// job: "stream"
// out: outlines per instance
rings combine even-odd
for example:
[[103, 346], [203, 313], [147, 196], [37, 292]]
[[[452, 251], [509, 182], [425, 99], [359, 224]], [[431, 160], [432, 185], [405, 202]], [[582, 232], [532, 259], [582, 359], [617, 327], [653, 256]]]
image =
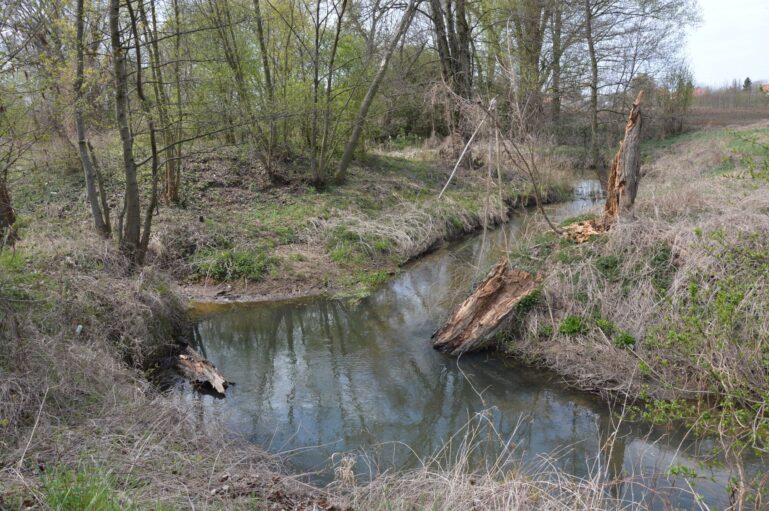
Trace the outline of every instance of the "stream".
[[[666, 477], [672, 466], [686, 466], [700, 473], [696, 488], [710, 506], [727, 507], [726, 487], [730, 475], [726, 467], [703, 467], [697, 461], [714, 447], [707, 441], [693, 442], [682, 432], [660, 431], [645, 424], [622, 423], [610, 454], [600, 450], [614, 430], [610, 405], [587, 393], [571, 390], [551, 372], [528, 368], [489, 352], [454, 359], [432, 350], [430, 336], [451, 309], [530, 224], [537, 211], [517, 213], [507, 225], [438, 250], [405, 267], [400, 274], [365, 299], [355, 301], [320, 298], [231, 306], [200, 318], [195, 329], [197, 346], [235, 385], [229, 388], [225, 400], [184, 389], [177, 394], [195, 410], [201, 420], [220, 419], [231, 431], [284, 456], [292, 468], [320, 485], [333, 479], [335, 465], [346, 452], [356, 456], [355, 470], [364, 480], [386, 470], [412, 468], [434, 458], [436, 463], [450, 463], [468, 441], [475, 446], [470, 456], [473, 469], [495, 462], [535, 467], [547, 460], [556, 467], [582, 477], [604, 470], [612, 477], [623, 474], [639, 481], [613, 489], [632, 502], [645, 497], [652, 507], [664, 509], [671, 505], [689, 508], [695, 505], [682, 478]], [[576, 183], [574, 200], [547, 208], [556, 221], [600, 207], [600, 188], [596, 180]], [[758, 460], [749, 463], [748, 471], [762, 470]]]

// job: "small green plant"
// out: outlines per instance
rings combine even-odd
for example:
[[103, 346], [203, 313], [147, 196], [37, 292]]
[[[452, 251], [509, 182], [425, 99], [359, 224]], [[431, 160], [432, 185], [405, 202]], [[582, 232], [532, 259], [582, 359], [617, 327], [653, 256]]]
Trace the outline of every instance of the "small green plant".
[[542, 292], [540, 288], [536, 288], [530, 293], [521, 298], [521, 299], [516, 306], [516, 309], [519, 314], [524, 315], [536, 306], [540, 301], [542, 297]]
[[569, 315], [559, 324], [559, 333], [567, 335], [573, 335], [586, 334], [589, 329], [587, 322], [583, 317], [574, 315]]
[[194, 273], [199, 276], [212, 278], [219, 281], [243, 279], [254, 281], [260, 280], [274, 264], [274, 259], [269, 257], [261, 250], [222, 250], [206, 251], [196, 254], [192, 262]]
[[619, 330], [612, 339], [616, 347], [623, 349], [631, 348], [635, 346], [636, 342], [636, 338], [627, 332]]
[[596, 325], [608, 336], [612, 335], [616, 331], [616, 327], [613, 322], [604, 318], [596, 318]]
[[610, 279], [614, 279], [618, 276], [620, 264], [621, 262], [619, 257], [615, 255], [610, 255], [608, 256], [602, 256], [597, 259], [595, 263], [596, 268], [606, 277]]

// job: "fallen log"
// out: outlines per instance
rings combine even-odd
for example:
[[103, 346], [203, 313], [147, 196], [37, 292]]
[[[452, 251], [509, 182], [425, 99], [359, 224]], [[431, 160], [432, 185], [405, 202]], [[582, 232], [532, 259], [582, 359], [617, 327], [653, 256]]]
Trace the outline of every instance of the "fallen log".
[[224, 396], [225, 390], [230, 385], [214, 365], [195, 350], [189, 346], [185, 346], [177, 356], [175, 366], [178, 371], [195, 386], [201, 387], [212, 390]]
[[515, 311], [517, 303], [535, 291], [542, 279], [542, 275], [535, 275], [511, 268], [504, 257], [489, 273], [484, 280], [467, 299], [454, 310], [445, 324], [433, 334], [432, 339], [434, 348], [455, 356], [482, 348], [504, 322]]

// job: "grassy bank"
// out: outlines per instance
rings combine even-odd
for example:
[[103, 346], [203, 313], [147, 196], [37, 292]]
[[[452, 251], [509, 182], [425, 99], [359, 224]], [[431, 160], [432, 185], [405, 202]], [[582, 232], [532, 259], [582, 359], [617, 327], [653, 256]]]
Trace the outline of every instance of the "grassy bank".
[[[712, 434], [735, 459], [747, 450], [763, 456], [769, 454], [769, 238], [769, 126], [765, 123], [745, 128], [694, 133], [646, 150], [657, 155], [643, 167], [635, 221], [622, 223], [609, 233], [579, 246], [546, 233], [511, 256], [515, 265], [547, 273], [539, 296], [524, 320], [499, 339], [501, 348], [513, 356], [554, 369], [577, 386], [612, 396], [626, 396], [643, 404], [635, 408], [636, 416], [663, 424], [684, 423], [700, 434]], [[738, 496], [751, 482], [736, 478], [735, 487]], [[765, 490], [766, 480], [757, 480], [752, 490]]]
[[[534, 203], [531, 188], [521, 176], [508, 171], [487, 182], [484, 169], [459, 169], [442, 200], [436, 198], [450, 175], [450, 163], [420, 159], [423, 154], [416, 150], [409, 158], [375, 154], [353, 169], [347, 184], [320, 190], [300, 181], [281, 188], [262, 187], [235, 159], [201, 157], [187, 162], [185, 206], [161, 216], [156, 228], [155, 254], [157, 263], [183, 283], [189, 296], [206, 300], [224, 291], [224, 299], [250, 299], [308, 294], [364, 294], [396, 272], [400, 265], [445, 242], [481, 228], [506, 221], [514, 208]], [[569, 160], [549, 158], [544, 194], [552, 201], [570, 193], [568, 173], [571, 169]]]

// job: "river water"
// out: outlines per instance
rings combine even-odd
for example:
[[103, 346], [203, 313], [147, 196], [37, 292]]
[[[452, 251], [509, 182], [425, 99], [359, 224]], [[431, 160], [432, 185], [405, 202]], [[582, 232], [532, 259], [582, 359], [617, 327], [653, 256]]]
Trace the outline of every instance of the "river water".
[[[550, 458], [557, 467], [583, 477], [604, 469], [609, 477], [632, 474], [638, 485], [628, 484], [618, 490], [630, 499], [652, 498], [643, 487], [651, 486], [666, 496], [654, 497], [653, 507], [665, 508], [670, 503], [685, 507], [695, 504], [685, 492], [667, 491], [668, 487], [687, 487], [684, 480], [664, 477], [673, 465], [684, 465], [707, 477], [696, 484], [710, 505], [728, 506], [725, 489], [730, 474], [723, 468], [704, 468], [694, 461], [712, 447], [706, 442], [691, 442], [682, 433], [658, 432], [646, 425], [622, 424], [610, 453], [602, 449], [614, 428], [610, 405], [588, 394], [570, 390], [552, 373], [527, 368], [488, 352], [454, 359], [432, 350], [430, 336], [457, 301], [465, 297], [471, 287], [531, 223], [534, 211], [521, 213], [503, 227], [436, 251], [405, 268], [396, 278], [363, 300], [355, 301], [318, 298], [228, 307], [200, 319], [196, 326], [196, 342], [205, 355], [236, 385], [228, 388], [226, 400], [185, 390], [179, 394], [197, 408], [201, 418], [222, 420], [230, 430], [274, 452], [285, 454], [291, 466], [320, 484], [333, 478], [333, 466], [345, 452], [357, 456], [356, 471], [364, 478], [385, 470], [415, 467], [439, 453], [436, 458], [445, 463], [461, 449], [463, 438], [471, 437], [477, 446], [472, 455], [475, 468], [509, 453], [514, 463], [532, 466]], [[575, 187], [575, 199], [548, 209], [556, 220], [599, 207], [600, 186], [594, 181], [580, 181]]]

